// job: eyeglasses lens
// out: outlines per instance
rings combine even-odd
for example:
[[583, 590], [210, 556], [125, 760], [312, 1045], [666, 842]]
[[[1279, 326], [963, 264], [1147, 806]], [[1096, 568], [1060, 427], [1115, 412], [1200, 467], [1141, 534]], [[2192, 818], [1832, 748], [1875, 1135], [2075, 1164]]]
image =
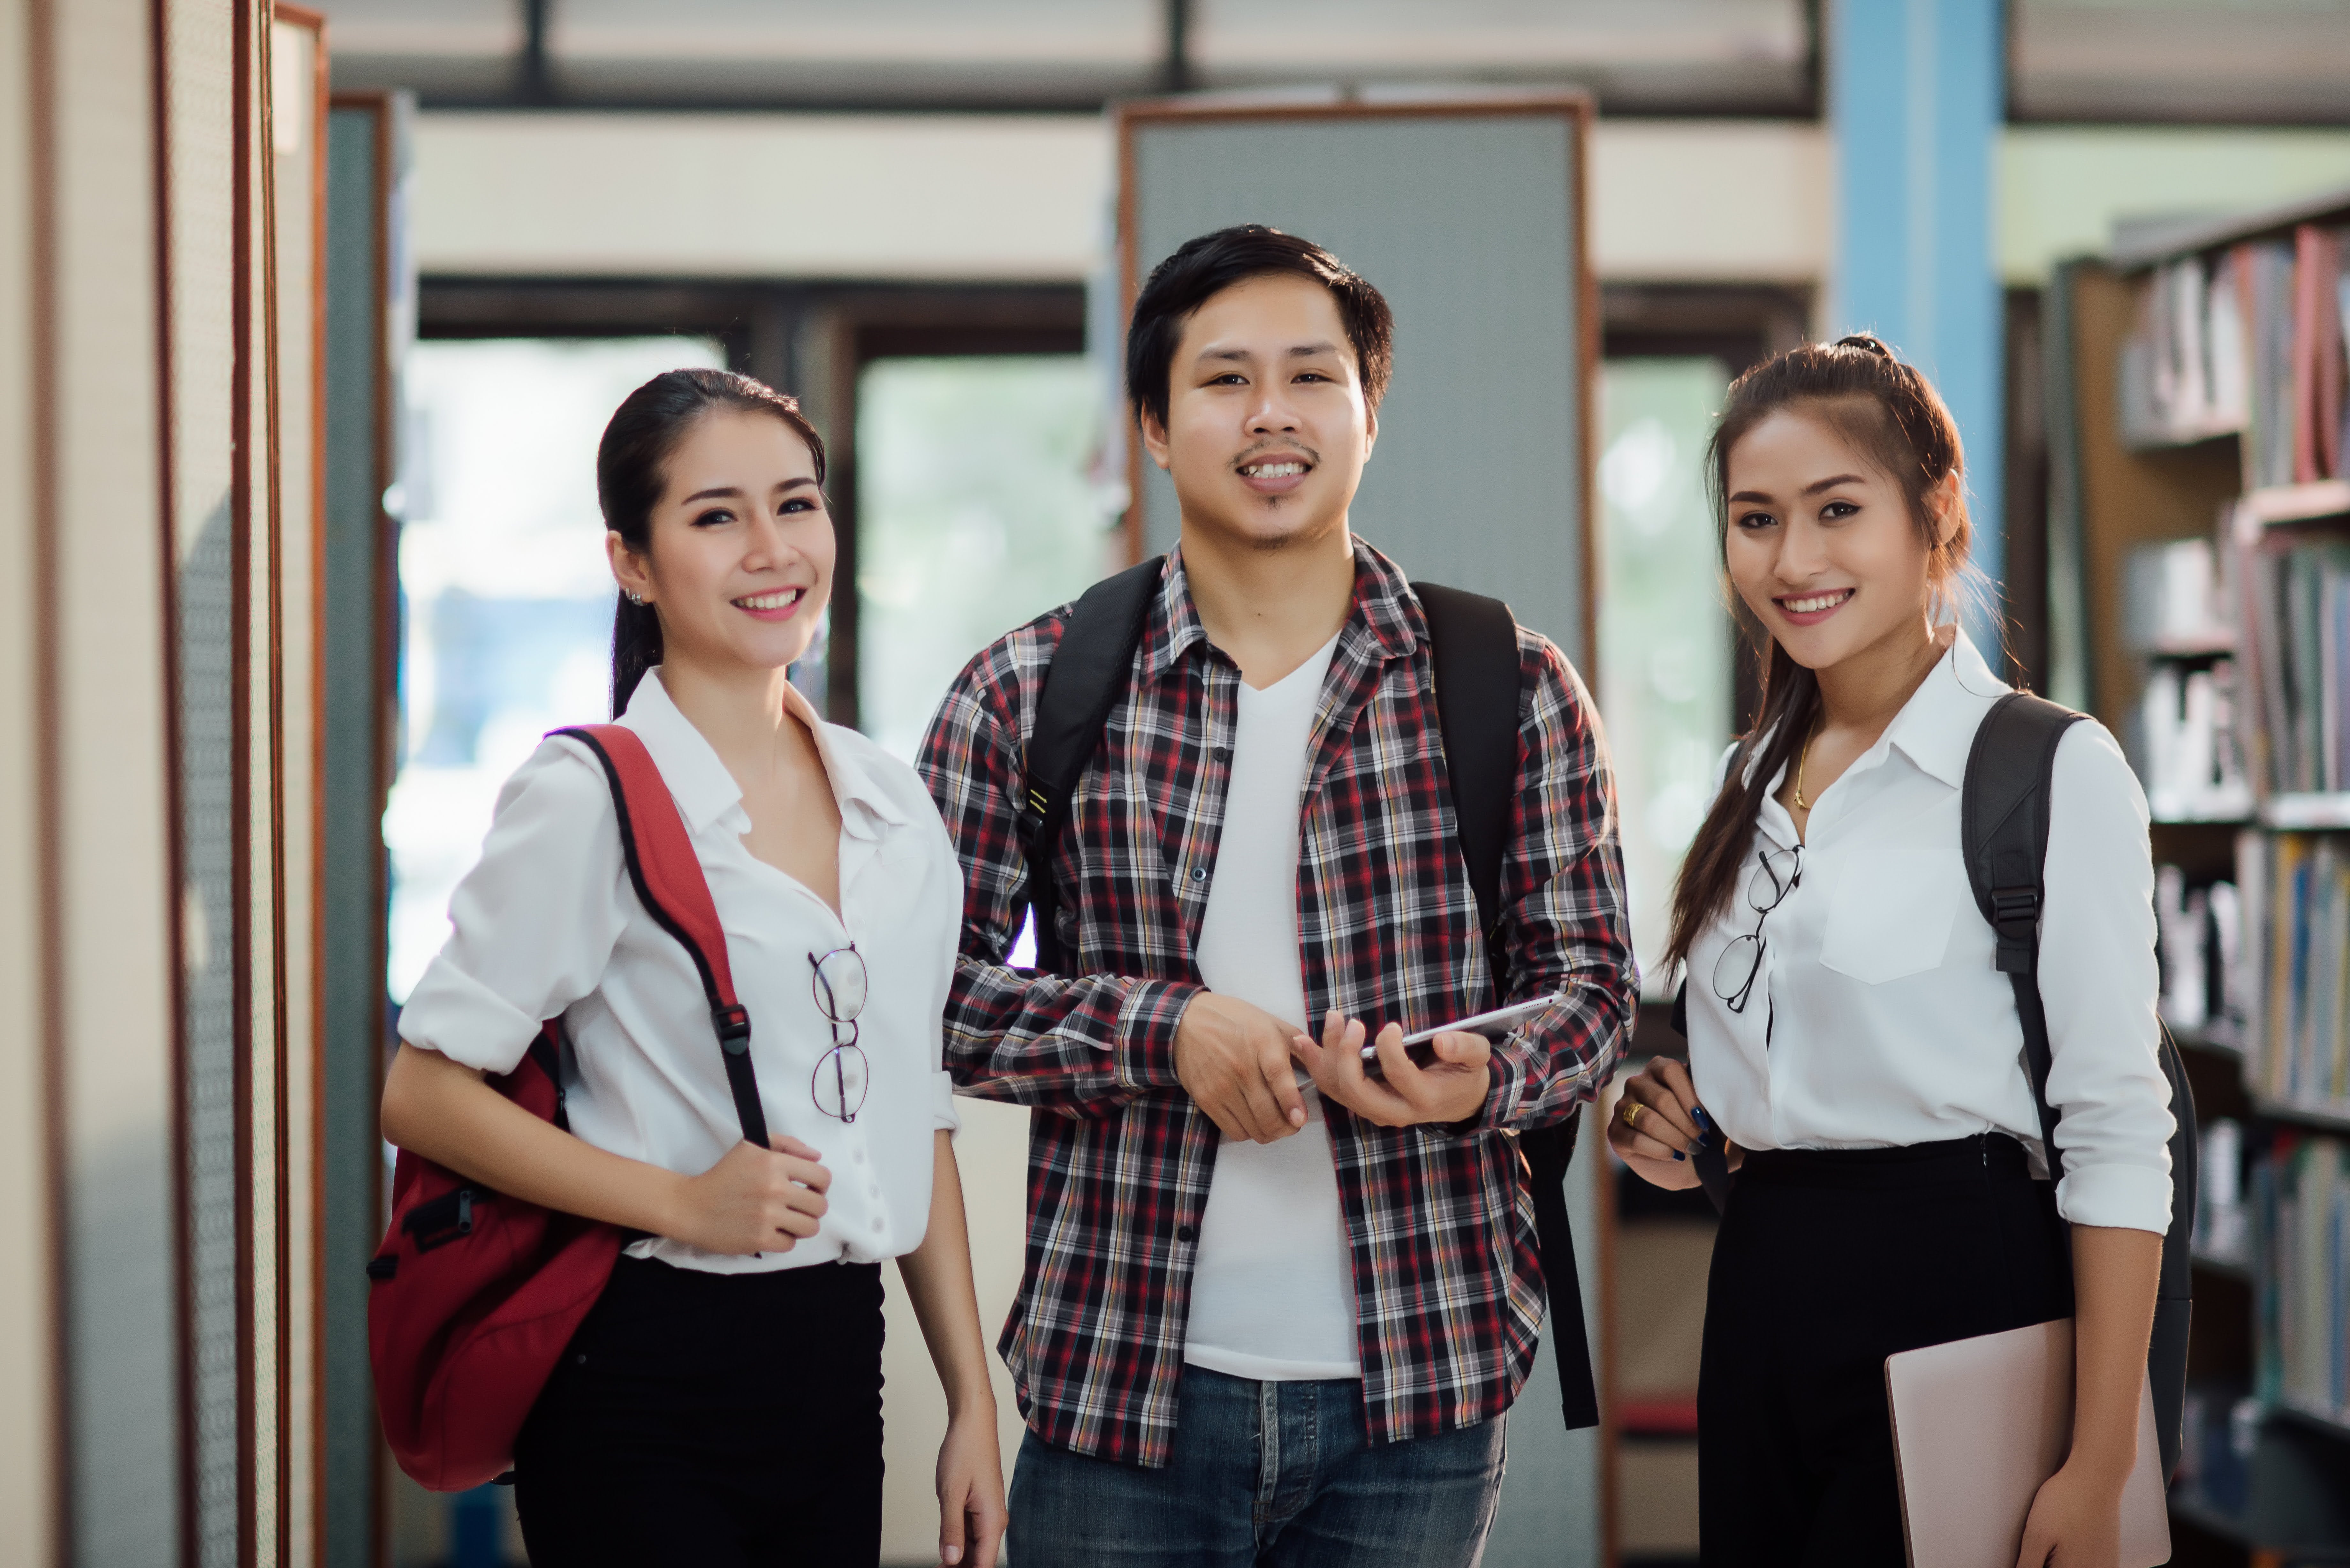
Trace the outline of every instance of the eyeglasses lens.
[[816, 1003], [827, 1018], [837, 1023], [850, 1023], [860, 1015], [868, 998], [868, 973], [862, 956], [852, 947], [832, 950], [815, 961], [814, 989]]
[[1800, 879], [1801, 851], [1774, 851], [1762, 853], [1749, 882], [1748, 896], [1750, 906], [1758, 913], [1768, 913], [1782, 901]]
[[1747, 992], [1753, 981], [1762, 955], [1762, 944], [1759, 936], [1744, 935], [1735, 939], [1724, 949], [1714, 968], [1712, 981], [1716, 995], [1730, 1003], [1732, 1012], [1743, 1011]]
[[869, 1082], [869, 1068], [861, 1048], [853, 1043], [835, 1046], [821, 1058], [812, 1076], [811, 1091], [820, 1112], [845, 1122], [853, 1122], [865, 1099]]

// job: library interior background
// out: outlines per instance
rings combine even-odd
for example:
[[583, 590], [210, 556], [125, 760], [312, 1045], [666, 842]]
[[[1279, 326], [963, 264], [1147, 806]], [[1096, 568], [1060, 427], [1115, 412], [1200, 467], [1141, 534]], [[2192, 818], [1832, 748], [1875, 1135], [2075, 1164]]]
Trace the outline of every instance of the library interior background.
[[[1414, 496], [1423, 534], [1366, 509], [1361, 531], [1409, 557], [1459, 529], [1463, 559], [1579, 663], [1610, 729], [1644, 1000], [1630, 1060], [1679, 1053], [1659, 952], [1669, 884], [1756, 688], [1726, 605], [1700, 458], [1730, 379], [1802, 339], [1875, 329], [1938, 379], [1961, 424], [2005, 673], [2122, 735], [2154, 812], [2164, 1018], [2188, 1059], [2203, 1137], [2185, 1456], [2169, 1495], [2178, 1563], [2350, 1563], [2350, 0], [0, 0], [0, 1564], [489, 1568], [525, 1561], [507, 1489], [428, 1494], [388, 1461], [369, 1399], [364, 1267], [383, 1225], [389, 1168], [375, 1104], [399, 1007], [445, 931], [448, 892], [477, 853], [499, 783], [548, 728], [604, 717], [610, 608], [591, 457], [609, 410], [651, 371], [689, 364], [738, 368], [800, 396], [831, 445], [843, 587], [797, 682], [827, 714], [909, 757], [945, 681], [979, 646], [1170, 538], [1170, 498], [1139, 483], [1121, 402], [1118, 344], [1138, 272], [1193, 228], [1257, 216], [1325, 240], [1397, 299], [1399, 367], [1374, 482]], [[1570, 1177], [1604, 1423], [1566, 1435], [1542, 1382], [1521, 1403], [1489, 1564], [1693, 1563], [1697, 1370], [1711, 1212], [1624, 1177], [1588, 1137]], [[890, 1273], [885, 1561], [935, 1561], [930, 1466], [945, 1410]], [[967, 1102], [959, 1148], [990, 1335], [1020, 1273], [1024, 1114]], [[1504, 125], [1527, 154], [1432, 179], [1430, 151]], [[1532, 442], [1488, 400], [1554, 388], [1555, 438]], [[1463, 447], [1518, 485], [1484, 497]], [[1492, 211], [1541, 243], [1483, 244]], [[1008, 1459], [1019, 1417], [996, 1365]]]

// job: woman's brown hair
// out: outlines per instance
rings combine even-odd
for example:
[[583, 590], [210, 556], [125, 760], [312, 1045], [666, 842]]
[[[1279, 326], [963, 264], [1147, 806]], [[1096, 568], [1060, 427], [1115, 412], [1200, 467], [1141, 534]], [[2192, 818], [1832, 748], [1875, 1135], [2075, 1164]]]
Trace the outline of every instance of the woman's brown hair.
[[[608, 528], [641, 557], [650, 552], [650, 515], [666, 488], [668, 462], [690, 429], [699, 421], [721, 410], [764, 414], [780, 420], [806, 443], [819, 487], [826, 478], [826, 450], [820, 435], [795, 399], [745, 375], [694, 367], [660, 373], [630, 393], [612, 417], [598, 444], [597, 472], [599, 505]], [[623, 594], [617, 598], [612, 647], [611, 710], [615, 719], [622, 714], [646, 670], [662, 660], [662, 636], [656, 605], [633, 603]]]
[[[1955, 421], [1929, 380], [1874, 336], [1862, 334], [1793, 348], [1749, 370], [1733, 383], [1707, 452], [1719, 543], [1726, 560], [1730, 457], [1738, 441], [1770, 415], [1789, 410], [1824, 419], [1859, 454], [1898, 483], [1928, 552], [1928, 583], [1945, 607], [1966, 586], [1972, 532], [1963, 496], [1963, 453]], [[1820, 700], [1816, 675], [1800, 664], [1741, 606], [1736, 612], [1762, 671], [1761, 709], [1730, 760], [1722, 784], [1684, 859], [1674, 890], [1667, 964], [1684, 961], [1698, 934], [1732, 899], [1763, 794], [1817, 723]], [[1954, 473], [1962, 481], [1946, 502], [1934, 493]]]

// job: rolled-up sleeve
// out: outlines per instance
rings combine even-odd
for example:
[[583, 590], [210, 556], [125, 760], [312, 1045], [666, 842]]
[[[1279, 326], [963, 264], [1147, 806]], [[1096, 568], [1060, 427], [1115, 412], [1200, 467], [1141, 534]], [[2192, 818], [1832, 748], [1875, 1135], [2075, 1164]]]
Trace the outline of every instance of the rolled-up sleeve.
[[[965, 888], [961, 947], [945, 1012], [945, 1066], [966, 1095], [1078, 1115], [1114, 1113], [1142, 1093], [1178, 1088], [1173, 1043], [1184, 1010], [1202, 988], [1194, 983], [1107, 974], [1055, 975], [1014, 969], [1007, 958], [1027, 910], [1029, 868], [1016, 834], [1020, 724], [1005, 702], [1014, 658], [999, 648], [976, 657], [950, 690], [926, 733], [918, 766], [956, 848]], [[1028, 678], [1041, 691], [1042, 670]], [[1046, 663], [1057, 640], [1041, 649]]]
[[2054, 770], [2039, 965], [2040, 988], [2048, 1021], [2053, 1061], [2047, 1094], [2061, 1116], [2056, 1135], [2064, 1163], [2056, 1198], [2064, 1216], [2074, 1223], [2164, 1232], [2168, 1229], [2172, 1183], [2168, 1144], [2175, 1127], [2158, 1051], [2158, 975], [2147, 807], [2138, 784], [2110, 733], [2093, 722], [2074, 724], [2059, 745]]
[[594, 764], [562, 740], [548, 740], [503, 787], [480, 860], [458, 885], [451, 901], [452, 935], [420, 979], [400, 1014], [399, 1033], [404, 1042], [493, 1075], [511, 1072], [543, 1025], [597, 986], [622, 929], [625, 867], [607, 783]]
[[1612, 774], [1605, 740], [1586, 691], [1562, 654], [1546, 640], [1522, 630], [1521, 770], [1503, 866], [1504, 916], [1500, 929], [1514, 1002], [1550, 993], [1557, 1002], [1493, 1049], [1490, 1064], [1492, 1085], [1475, 1127], [1517, 1131], [1558, 1122], [1605, 1086], [1628, 1031], [1638, 988], [1627, 923]]

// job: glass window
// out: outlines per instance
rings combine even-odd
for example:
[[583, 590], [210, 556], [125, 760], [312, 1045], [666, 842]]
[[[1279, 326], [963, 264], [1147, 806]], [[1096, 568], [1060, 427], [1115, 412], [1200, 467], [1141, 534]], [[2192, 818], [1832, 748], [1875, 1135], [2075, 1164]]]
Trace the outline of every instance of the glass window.
[[423, 341], [409, 351], [404, 370], [408, 454], [402, 483], [400, 573], [404, 606], [400, 670], [401, 763], [383, 824], [392, 867], [389, 977], [391, 999], [401, 1003], [448, 933], [447, 903], [455, 883], [478, 857], [500, 786], [549, 729], [608, 717], [613, 593], [595, 485], [595, 449], [612, 413], [628, 393], [657, 372], [686, 366], [723, 367], [721, 348], [708, 339], [660, 338]]
[[1703, 467], [1704, 448], [1729, 379], [1722, 363], [1709, 358], [1610, 358], [1602, 371], [1602, 455], [1598, 472], [1603, 519], [1598, 701], [1613, 751], [1634, 942], [1648, 997], [1669, 998], [1671, 979], [1661, 968], [1673, 878], [1707, 807], [1713, 768], [1731, 733], [1731, 635]]
[[1102, 448], [1102, 394], [1097, 372], [1082, 356], [1035, 356], [880, 359], [863, 369], [858, 401], [858, 662], [860, 727], [894, 754], [910, 761], [946, 688], [971, 657], [1008, 630], [1072, 598], [1123, 561], [1122, 539], [1107, 532], [1124, 493]]

